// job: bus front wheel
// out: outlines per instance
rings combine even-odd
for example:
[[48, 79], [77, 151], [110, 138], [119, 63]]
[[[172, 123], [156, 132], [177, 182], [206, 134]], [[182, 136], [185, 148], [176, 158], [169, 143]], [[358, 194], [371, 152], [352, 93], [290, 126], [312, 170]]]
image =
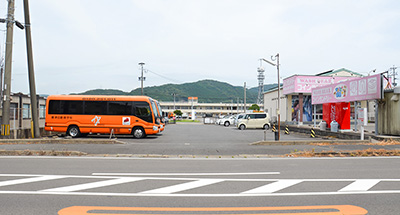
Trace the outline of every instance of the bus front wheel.
[[81, 136], [80, 135], [80, 131], [78, 127], [79, 126], [70, 126], [67, 131], [67, 135], [73, 137], [73, 138]]
[[133, 129], [132, 133], [134, 137], [134, 138], [141, 139], [139, 138], [144, 138], [146, 135], [144, 129], [140, 127], [137, 127]]

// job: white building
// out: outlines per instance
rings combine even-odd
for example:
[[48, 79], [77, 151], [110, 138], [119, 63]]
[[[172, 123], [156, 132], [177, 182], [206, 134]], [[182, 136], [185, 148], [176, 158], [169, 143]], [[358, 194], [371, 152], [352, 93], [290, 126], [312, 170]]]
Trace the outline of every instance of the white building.
[[[245, 112], [244, 109], [244, 104], [242, 103], [200, 103], [196, 100], [192, 101], [182, 102], [160, 102], [161, 107], [164, 112], [173, 112], [176, 110], [181, 110], [184, 115], [190, 116], [193, 109], [195, 112], [197, 117], [206, 115], [205, 114], [214, 116], [236, 114]], [[253, 103], [246, 103], [246, 109], [252, 106]]]
[[[311, 93], [312, 83], [308, 88], [309, 92], [301, 93], [293, 93], [285, 94], [284, 89], [290, 88], [294, 88], [295, 84], [293, 83], [284, 85], [286, 80], [292, 79], [296, 76], [302, 76], [305, 80], [309, 76], [310, 78], [315, 77], [332, 77], [333, 79], [337, 78], [354, 77], [362, 77], [362, 74], [361, 74], [342, 68], [343, 69], [333, 70], [317, 74], [314, 76], [306, 75], [294, 75], [284, 79], [284, 84], [281, 88], [280, 93], [281, 100], [280, 109], [281, 121], [285, 121], [288, 122], [292, 121], [299, 122], [311, 122], [314, 118], [315, 114], [317, 121], [322, 120], [322, 105], [316, 105], [316, 115], [312, 109], [312, 112], [308, 113], [308, 117], [299, 117], [300, 114], [296, 113], [293, 107], [294, 104], [300, 100], [306, 104], [311, 105]], [[277, 116], [278, 100], [278, 89], [277, 87], [264, 93], [264, 107], [266, 112], [270, 113], [271, 117]], [[369, 120], [373, 119], [374, 113], [373, 105], [369, 105]], [[354, 102], [351, 102], [352, 119], [354, 116]], [[361, 101], [361, 107], [367, 107], [367, 101]], [[313, 119], [310, 121], [310, 113]], [[303, 111], [304, 116], [306, 111]], [[291, 89], [291, 91], [296, 91], [293, 89]], [[309, 84], [305, 84], [305, 86]]]
[[[278, 98], [278, 89], [277, 87], [264, 92], [264, 111], [269, 114], [272, 120], [273, 121], [277, 120]], [[283, 95], [283, 87], [281, 87], [280, 90], [280, 117], [281, 121], [286, 121], [287, 119], [288, 108], [287, 107], [287, 99], [285, 95]]]

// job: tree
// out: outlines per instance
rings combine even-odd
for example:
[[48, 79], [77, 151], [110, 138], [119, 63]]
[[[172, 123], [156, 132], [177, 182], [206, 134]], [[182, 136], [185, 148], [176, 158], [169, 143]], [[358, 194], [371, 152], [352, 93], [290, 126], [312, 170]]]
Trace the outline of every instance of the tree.
[[175, 110], [174, 113], [175, 114], [178, 116], [182, 116], [182, 114], [183, 114], [181, 110]]
[[257, 104], [253, 104], [250, 108], [249, 106], [249, 110], [254, 110], [259, 111], [260, 109], [260, 108]]

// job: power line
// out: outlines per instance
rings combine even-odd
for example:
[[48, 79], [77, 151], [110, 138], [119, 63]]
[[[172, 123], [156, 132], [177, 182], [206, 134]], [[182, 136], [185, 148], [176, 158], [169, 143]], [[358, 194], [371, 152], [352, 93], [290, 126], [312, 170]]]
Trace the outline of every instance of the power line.
[[172, 79], [157, 73], [152, 71], [148, 69], [145, 69], [145, 71], [152, 73], [167, 80], [171, 81], [175, 83], [184, 83], [181, 81], [179, 81], [175, 79]]

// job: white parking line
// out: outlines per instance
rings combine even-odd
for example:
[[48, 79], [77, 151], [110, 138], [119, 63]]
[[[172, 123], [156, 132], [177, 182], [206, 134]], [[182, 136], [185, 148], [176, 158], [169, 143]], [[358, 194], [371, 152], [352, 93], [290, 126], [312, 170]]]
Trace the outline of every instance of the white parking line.
[[245, 191], [247, 192], [241, 192], [244, 194], [256, 194], [269, 193], [273, 193], [278, 191], [284, 189], [302, 182], [302, 180], [280, 180], [273, 183], [268, 184], [251, 190]]
[[380, 180], [376, 180], [360, 179], [361, 180], [357, 180], [345, 187], [338, 191], [341, 192], [348, 192], [367, 191], [374, 186], [380, 182]]
[[152, 190], [144, 191], [146, 192], [140, 192], [143, 194], [169, 194], [183, 191], [209, 185], [217, 183], [224, 181], [225, 180], [215, 179], [201, 179], [203, 180], [198, 180], [181, 184], [170, 186]]
[[114, 185], [131, 182], [142, 180], [141, 178], [119, 178], [110, 180], [95, 182], [75, 185], [69, 186], [56, 188], [43, 190], [41, 191], [45, 192], [70, 192], [89, 189], [102, 187]]

